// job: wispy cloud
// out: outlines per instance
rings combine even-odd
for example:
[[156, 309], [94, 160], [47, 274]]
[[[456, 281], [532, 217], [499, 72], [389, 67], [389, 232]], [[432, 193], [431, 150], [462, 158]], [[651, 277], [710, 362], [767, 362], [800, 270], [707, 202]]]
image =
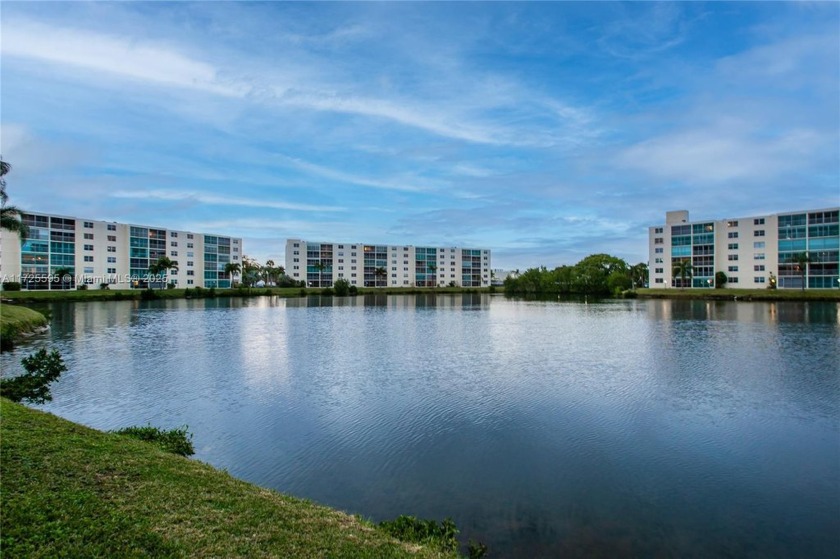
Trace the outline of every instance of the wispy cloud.
[[334, 206], [324, 206], [294, 203], [252, 198], [235, 197], [220, 195], [209, 194], [196, 191], [155, 190], [145, 191], [117, 191], [110, 194], [113, 198], [148, 199], [177, 202], [188, 202], [200, 204], [223, 206], [237, 206], [311, 212], [332, 212], [345, 211], [346, 208]]

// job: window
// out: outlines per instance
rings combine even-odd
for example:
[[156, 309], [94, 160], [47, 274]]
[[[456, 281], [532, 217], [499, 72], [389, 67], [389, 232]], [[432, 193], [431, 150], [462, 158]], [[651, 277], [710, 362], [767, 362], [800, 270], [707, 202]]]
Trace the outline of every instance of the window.
[[765, 223], [765, 218], [758, 218], [754, 219], [754, 225], [764, 225]]
[[107, 268], [107, 273], [112, 274], [116, 274], [116, 268]]
[[192, 234], [187, 234], [187, 239], [191, 239], [190, 240], [194, 238], [194, 235]]
[[655, 228], [654, 232], [656, 233], [654, 234], [662, 234], [664, 231], [665, 230], [661, 227], [657, 227], [659, 228]]
[[738, 250], [739, 246], [739, 244], [737, 243], [729, 243], [728, 245], [728, 249], [731, 250]]
[[194, 261], [187, 261], [187, 266], [190, 267], [194, 266]]
[[663, 248], [655, 248], [655, 253], [658, 254], [662, 254], [663, 252]]
[[107, 262], [110, 263], [116, 263], [116, 257], [109, 256], [108, 258], [107, 256]]
[[732, 221], [728, 221], [727, 224], [728, 227], [737, 227], [739, 222], [736, 220]]
[[85, 246], [84, 244], [84, 250], [89, 251], [93, 251], [95, 246], [86, 244]]
[[107, 248], [107, 252], [112, 252], [110, 253], [116, 252], [116, 247], [114, 246], [108, 246]]
[[728, 234], [728, 238], [733, 239], [740, 237], [737, 231], [733, 231], [735, 232], [729, 232]]
[[729, 255], [728, 256], [728, 260], [731, 261], [738, 261], [738, 255], [736, 254], [731, 254]]
[[174, 256], [177, 257], [178, 255], [178, 251], [170, 251], [170, 256]]
[[114, 224], [108, 224], [107, 226], [107, 230], [110, 231], [116, 231], [116, 225]]
[[92, 267], [84, 267], [84, 272], [82, 273], [88, 274], [92, 274], [94, 270], [94, 268]]
[[194, 284], [194, 280], [188, 279], [187, 281], [187, 285], [192, 285]]
[[189, 276], [194, 276], [195, 274], [194, 270], [187, 270], [186, 275]]
[[754, 236], [757, 237], [761, 237], [765, 236], [765, 230], [755, 230], [754, 232]]
[[664, 269], [662, 268], [655, 268], [655, 273], [659, 274], [664, 273]]
[[765, 271], [765, 265], [754, 265], [754, 271], [758, 272], [761, 271]]
[[170, 244], [171, 247], [176, 247], [178, 246], [178, 242], [176, 241], [172, 241]]
[[738, 277], [731, 277], [729, 278], [728, 279], [728, 283], [739, 283]]
[[170, 236], [173, 238], [177, 238], [178, 237], [178, 233], [176, 232], [170, 232]]
[[194, 252], [187, 252], [187, 257], [191, 258], [194, 257]]
[[94, 261], [94, 257], [92, 256], [86, 256], [88, 255], [84, 256], [84, 261], [87, 262], [92, 262]]
[[194, 248], [194, 243], [187, 243], [187, 248]]
[[656, 237], [654, 241], [654, 244], [663, 244], [663, 238], [659, 237]]
[[655, 261], [655, 263], [659, 264], [663, 263], [663, 258], [656, 258]]
[[761, 284], [765, 283], [765, 278], [762, 276], [758, 276], [754, 277], [754, 283], [758, 283]]
[[655, 278], [654, 283], [660, 284], [665, 282], [664, 281], [663, 278]]
[[92, 240], [94, 239], [94, 235], [91, 233], [85, 233], [84, 235], [84, 239], [87, 240]]
[[109, 242], [116, 242], [116, 236], [110, 235], [106, 237]]
[[765, 258], [765, 253], [754, 253], [754, 259], [757, 260], [764, 260]]
[[84, 228], [93, 228], [94, 226], [95, 225], [91, 222], [84, 221]]
[[729, 266], [728, 269], [729, 272], [738, 272], [739, 267], [736, 265], [732, 266]]

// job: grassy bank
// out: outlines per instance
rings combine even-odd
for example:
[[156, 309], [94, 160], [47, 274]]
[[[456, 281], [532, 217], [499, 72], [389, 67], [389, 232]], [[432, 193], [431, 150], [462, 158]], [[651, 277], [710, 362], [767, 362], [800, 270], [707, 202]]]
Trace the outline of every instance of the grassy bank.
[[840, 302], [840, 289], [830, 290], [808, 290], [804, 291], [797, 289], [687, 289], [669, 288], [671, 289], [637, 289], [636, 293], [639, 298], [678, 299], [729, 300], [758, 301], [833, 301]]
[[[80, 301], [141, 300], [145, 290], [108, 290], [92, 289], [86, 290], [29, 291], [3, 291], [2, 298], [17, 302]], [[214, 289], [211, 295], [209, 289], [204, 289], [200, 297], [253, 297], [266, 296], [295, 297], [320, 294], [325, 290], [318, 288], [243, 288]], [[441, 287], [437, 288], [360, 288], [357, 294], [454, 294], [491, 292], [490, 288], [460, 288]], [[153, 291], [158, 298], [170, 299], [197, 297], [195, 290], [181, 289], [167, 289]]]
[[0, 304], [0, 342], [4, 347], [9, 347], [22, 335], [34, 331], [47, 325], [48, 322], [45, 316], [38, 312], [28, 308], [16, 305], [4, 304]]
[[354, 516], [248, 484], [200, 462], [165, 453], [151, 445], [122, 436], [100, 432], [2, 399], [0, 403], [0, 425], [2, 469], [0, 500], [3, 510], [0, 537], [4, 557], [207, 557], [362, 558], [453, 557], [457, 556], [396, 540], [371, 524]]

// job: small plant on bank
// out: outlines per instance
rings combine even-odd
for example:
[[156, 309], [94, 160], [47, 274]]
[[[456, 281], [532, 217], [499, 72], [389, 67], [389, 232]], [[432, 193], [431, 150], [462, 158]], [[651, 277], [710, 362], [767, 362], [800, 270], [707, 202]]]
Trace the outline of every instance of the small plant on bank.
[[350, 285], [349, 280], [341, 278], [336, 280], [333, 287], [336, 295], [341, 297], [349, 295]]
[[21, 289], [21, 283], [19, 282], [3, 282], [2, 286], [2, 290], [5, 291], [20, 291]]
[[458, 547], [458, 542], [456, 537], [458, 533], [457, 527], [452, 519], [448, 518], [439, 523], [434, 520], [426, 520], [406, 515], [402, 515], [391, 521], [384, 521], [378, 524], [379, 528], [401, 541], [417, 543], [436, 547], [444, 551], [456, 551]]
[[186, 426], [169, 430], [163, 430], [159, 428], [148, 425], [146, 426], [134, 426], [121, 429], [112, 432], [116, 434], [128, 436], [143, 441], [151, 443], [165, 451], [182, 456], [190, 456], [195, 453], [192, 441], [192, 435]]
[[53, 399], [48, 386], [60, 377], [61, 373], [67, 370], [62, 358], [58, 351], [54, 350], [48, 353], [45, 348], [21, 360], [26, 372], [16, 377], [5, 379], [0, 379], [0, 395], [16, 402], [25, 401], [36, 404], [42, 404]]

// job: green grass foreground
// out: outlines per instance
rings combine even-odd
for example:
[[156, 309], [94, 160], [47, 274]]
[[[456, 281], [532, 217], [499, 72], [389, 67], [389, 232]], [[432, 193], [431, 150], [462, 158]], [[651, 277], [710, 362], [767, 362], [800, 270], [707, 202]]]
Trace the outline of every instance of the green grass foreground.
[[22, 334], [34, 331], [40, 328], [45, 327], [48, 323], [47, 319], [43, 314], [28, 308], [16, 305], [0, 304], [0, 339], [13, 342]]
[[667, 288], [669, 289], [636, 289], [635, 292], [639, 298], [678, 299], [729, 300], [760, 301], [840, 301], [840, 289], [813, 289], [809, 290], [793, 289], [693, 289]]
[[166, 453], [147, 443], [119, 435], [100, 432], [0, 398], [0, 468], [0, 503], [2, 507], [0, 542], [3, 557], [85, 557], [364, 558], [454, 558], [458, 555], [399, 541], [373, 525], [354, 516], [246, 483], [200, 462]]

